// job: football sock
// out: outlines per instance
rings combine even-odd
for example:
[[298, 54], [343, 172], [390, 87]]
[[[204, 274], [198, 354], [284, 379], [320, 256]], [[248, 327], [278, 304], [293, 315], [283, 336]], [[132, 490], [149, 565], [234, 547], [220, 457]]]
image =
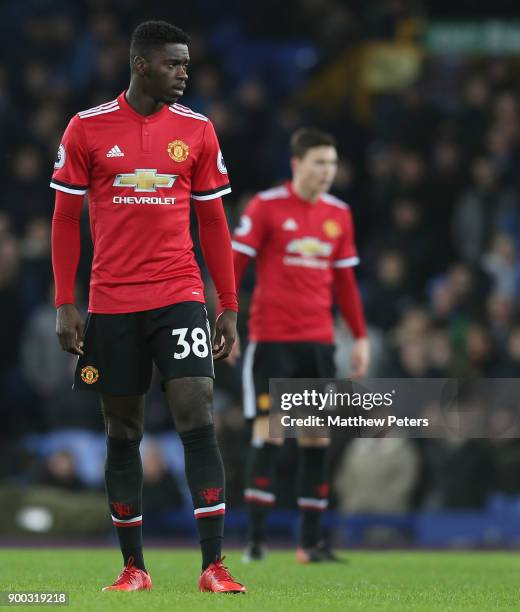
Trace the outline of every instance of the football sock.
[[301, 513], [300, 544], [303, 548], [309, 548], [316, 545], [320, 538], [320, 530], [321, 514], [328, 506], [329, 487], [327, 477], [328, 447], [299, 447], [298, 505]]
[[145, 570], [143, 555], [142, 530], [142, 495], [143, 475], [141, 459], [139, 450], [140, 440], [129, 440], [109, 437], [107, 439], [107, 454], [105, 468], [105, 478], [108, 500], [113, 523], [115, 526], [125, 566], [133, 557], [133, 563], [137, 568]]
[[202, 555], [202, 570], [206, 569], [208, 565], [220, 558], [221, 554], [224, 526], [225, 502], [225, 479], [224, 468], [213, 425], [208, 425], [187, 431], [179, 434], [184, 447], [186, 477], [191, 492]]
[[261, 441], [253, 441], [249, 453], [246, 469], [246, 486], [244, 495], [248, 510], [248, 540], [254, 542], [263, 542], [265, 538], [265, 525], [269, 512], [275, 501], [274, 489], [276, 473], [276, 466], [279, 449], [279, 445]]

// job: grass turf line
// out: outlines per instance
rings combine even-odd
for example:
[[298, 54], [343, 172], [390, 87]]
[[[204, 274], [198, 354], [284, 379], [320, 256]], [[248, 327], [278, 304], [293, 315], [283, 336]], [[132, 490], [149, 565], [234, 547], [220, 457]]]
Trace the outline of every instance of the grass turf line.
[[264, 563], [242, 565], [239, 552], [230, 552], [225, 561], [234, 576], [248, 587], [247, 595], [225, 595], [203, 594], [197, 592], [197, 578], [200, 571], [200, 557], [197, 551], [170, 551], [147, 549], [145, 559], [155, 585], [152, 593], [104, 593], [99, 590], [114, 580], [121, 569], [121, 557], [117, 550], [68, 549], [40, 550], [14, 549], [0, 549], [0, 591], [69, 591], [70, 603], [64, 610], [127, 611], [169, 610], [174, 609], [202, 612], [215, 610], [276, 611], [337, 610], [390, 611], [520, 610], [520, 556], [514, 553], [476, 552], [348, 552], [341, 555], [348, 560], [348, 564], [296, 565], [293, 552], [271, 552]]

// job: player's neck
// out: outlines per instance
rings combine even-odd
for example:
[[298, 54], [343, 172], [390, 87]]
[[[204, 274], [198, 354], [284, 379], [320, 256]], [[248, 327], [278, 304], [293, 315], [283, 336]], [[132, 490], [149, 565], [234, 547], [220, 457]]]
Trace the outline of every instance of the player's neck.
[[306, 189], [304, 185], [299, 181], [295, 178], [291, 183], [293, 191], [301, 198], [309, 202], [310, 203], [314, 204], [319, 200], [320, 193]]
[[154, 99], [146, 94], [131, 80], [125, 95], [126, 100], [131, 107], [138, 113], [144, 116], [148, 116], [157, 112], [164, 106], [164, 102], [158, 102]]

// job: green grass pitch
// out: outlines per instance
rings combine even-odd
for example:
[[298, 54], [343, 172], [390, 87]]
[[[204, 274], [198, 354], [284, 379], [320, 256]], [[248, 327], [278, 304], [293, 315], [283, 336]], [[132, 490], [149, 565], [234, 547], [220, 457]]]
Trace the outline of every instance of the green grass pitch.
[[93, 549], [43, 549], [0, 549], [0, 591], [50, 590], [70, 592], [70, 605], [61, 609], [125, 611], [177, 610], [186, 611], [245, 610], [264, 611], [347, 610], [438, 611], [465, 610], [477, 611], [502, 610], [520, 610], [520, 555], [514, 553], [474, 552], [344, 552], [347, 564], [297, 565], [292, 552], [271, 552], [266, 562], [248, 565], [241, 564], [239, 551], [230, 552], [225, 561], [236, 578], [245, 583], [249, 590], [247, 595], [198, 594], [196, 585], [199, 566], [199, 553], [192, 551], [146, 550], [146, 561], [154, 583], [154, 590], [150, 593], [102, 593], [99, 588], [113, 581], [120, 570], [120, 556], [118, 551]]

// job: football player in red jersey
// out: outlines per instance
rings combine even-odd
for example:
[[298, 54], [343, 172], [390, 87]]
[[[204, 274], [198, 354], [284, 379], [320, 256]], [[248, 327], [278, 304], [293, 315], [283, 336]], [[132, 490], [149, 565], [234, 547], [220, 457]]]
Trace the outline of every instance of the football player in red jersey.
[[[56, 286], [57, 334], [63, 349], [78, 355], [74, 387], [99, 392], [107, 433], [106, 486], [110, 510], [123, 555], [124, 569], [108, 590], [144, 590], [152, 587], [143, 559], [141, 498], [142, 468], [139, 447], [143, 432], [144, 401], [154, 361], [160, 371], [170, 408], [184, 446], [186, 473], [192, 495], [202, 554], [201, 592], [245, 592], [245, 588], [231, 577], [221, 560], [225, 505], [225, 475], [212, 420], [213, 360], [227, 356], [235, 340], [237, 305], [230, 236], [220, 197], [231, 191], [215, 131], [208, 118], [177, 103], [187, 85], [189, 60], [188, 35], [166, 22], [152, 21], [140, 24], [133, 33], [130, 50], [131, 77], [129, 87], [114, 100], [78, 113], [72, 118], [62, 138], [51, 183], [56, 192], [52, 239], [53, 266]], [[85, 324], [74, 304], [74, 287], [80, 247], [79, 219], [86, 192], [94, 247], [88, 315]], [[191, 200], [198, 216], [201, 247], [223, 306], [211, 338], [200, 271], [194, 259], [189, 223]]]
[[[355, 339], [352, 354], [352, 378], [366, 375], [369, 361], [369, 348], [362, 304], [353, 269], [359, 262], [355, 244], [352, 217], [348, 205], [328, 193], [337, 171], [337, 152], [332, 135], [312, 129], [302, 129], [293, 134], [291, 141], [293, 181], [257, 194], [247, 206], [233, 237], [235, 275], [238, 288], [246, 267], [254, 257], [256, 264], [256, 283], [252, 299], [249, 322], [249, 341], [244, 358], [243, 373], [244, 408], [246, 418], [254, 420], [247, 467], [245, 497], [249, 512], [248, 545], [244, 554], [245, 562], [264, 557], [264, 524], [275, 499], [276, 458], [283, 439], [269, 437], [269, 378], [331, 378], [335, 377], [332, 308], [334, 298]], [[297, 560], [301, 562], [334, 560], [335, 556], [320, 539], [320, 516], [328, 503], [327, 450], [330, 439], [303, 435], [298, 438], [299, 452], [298, 502], [302, 520]], [[235, 347], [230, 361], [237, 355]]]

